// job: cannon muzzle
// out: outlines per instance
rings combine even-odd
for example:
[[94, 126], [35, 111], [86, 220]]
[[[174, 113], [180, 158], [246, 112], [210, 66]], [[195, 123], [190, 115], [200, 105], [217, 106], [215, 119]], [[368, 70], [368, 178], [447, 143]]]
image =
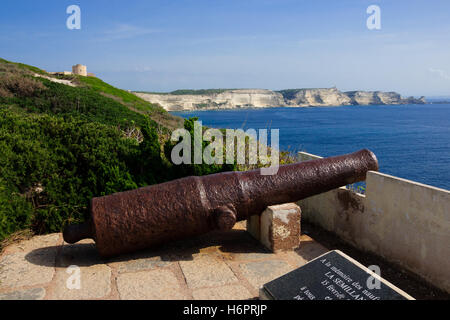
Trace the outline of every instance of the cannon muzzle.
[[365, 180], [368, 170], [378, 171], [378, 162], [376, 156], [369, 150], [365, 149], [351, 154], [285, 165], [280, 166], [276, 175], [261, 175], [260, 170], [241, 172], [227, 172], [198, 177], [194, 176], [183, 178], [160, 184], [92, 199], [90, 207], [91, 220], [82, 225], [73, 225], [66, 227], [63, 234], [65, 242], [74, 243], [85, 238], [94, 238], [99, 254], [106, 257], [135, 251], [168, 242], [206, 233], [216, 229], [231, 230], [237, 221], [245, 220], [251, 216], [261, 214], [267, 206], [296, 201], [346, 185]]

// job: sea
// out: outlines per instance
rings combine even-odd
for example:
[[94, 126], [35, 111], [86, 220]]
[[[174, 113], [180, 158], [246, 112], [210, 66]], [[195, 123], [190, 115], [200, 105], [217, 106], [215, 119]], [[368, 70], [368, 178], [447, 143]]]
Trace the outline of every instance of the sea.
[[183, 118], [198, 117], [206, 127], [240, 129], [279, 129], [280, 150], [294, 152], [303, 151], [324, 157], [346, 154], [365, 148], [372, 150], [377, 156], [381, 172], [433, 186], [449, 190], [450, 186], [450, 104], [427, 104], [423, 105], [383, 105], [326, 107], [279, 108], [215, 110], [170, 112]]

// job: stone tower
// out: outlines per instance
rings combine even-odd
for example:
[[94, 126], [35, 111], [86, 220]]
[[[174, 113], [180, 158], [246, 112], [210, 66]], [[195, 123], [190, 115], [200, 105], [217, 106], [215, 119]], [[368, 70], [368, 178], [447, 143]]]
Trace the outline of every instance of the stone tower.
[[72, 70], [73, 74], [77, 75], [86, 76], [87, 76], [87, 67], [83, 65], [79, 64], [78, 64], [74, 66], [73, 65]]

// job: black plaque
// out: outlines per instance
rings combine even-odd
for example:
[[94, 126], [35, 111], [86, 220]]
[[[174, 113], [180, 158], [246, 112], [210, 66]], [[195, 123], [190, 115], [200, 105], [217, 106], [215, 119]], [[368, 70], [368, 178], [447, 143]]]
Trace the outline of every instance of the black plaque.
[[261, 298], [280, 300], [411, 300], [413, 298], [380, 277], [374, 277], [370, 271], [356, 261], [337, 250], [333, 250], [313, 260], [301, 267], [264, 285], [261, 291]]

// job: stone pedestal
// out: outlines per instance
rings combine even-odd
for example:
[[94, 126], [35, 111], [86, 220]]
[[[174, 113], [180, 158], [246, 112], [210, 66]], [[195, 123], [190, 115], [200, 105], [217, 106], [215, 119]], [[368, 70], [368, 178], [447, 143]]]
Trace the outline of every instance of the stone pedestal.
[[300, 245], [301, 226], [301, 209], [296, 203], [287, 203], [285, 204], [270, 206], [259, 216], [251, 216], [247, 221], [247, 231], [255, 238], [259, 241], [266, 247], [273, 252], [292, 250], [296, 248]]

